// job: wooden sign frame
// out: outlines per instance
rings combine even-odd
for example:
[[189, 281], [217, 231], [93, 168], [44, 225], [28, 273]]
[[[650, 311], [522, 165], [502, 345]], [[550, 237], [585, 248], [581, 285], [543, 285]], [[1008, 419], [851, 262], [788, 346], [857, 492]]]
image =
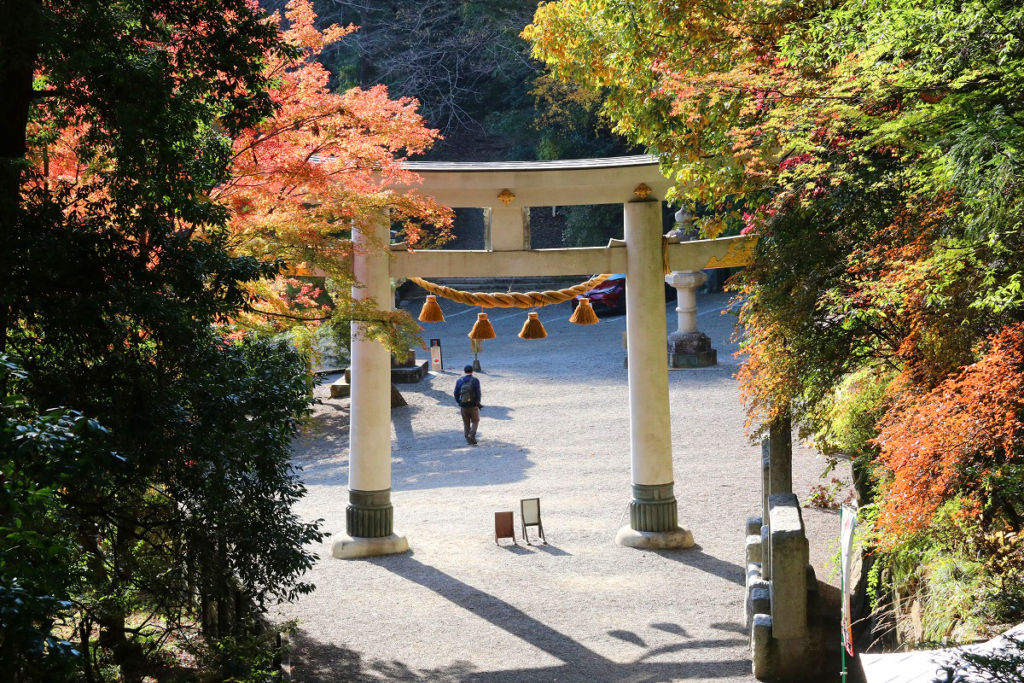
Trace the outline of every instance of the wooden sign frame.
[[495, 530], [495, 543], [500, 546], [499, 538], [511, 538], [516, 545], [518, 545], [514, 530], [514, 513], [511, 511], [494, 512]]

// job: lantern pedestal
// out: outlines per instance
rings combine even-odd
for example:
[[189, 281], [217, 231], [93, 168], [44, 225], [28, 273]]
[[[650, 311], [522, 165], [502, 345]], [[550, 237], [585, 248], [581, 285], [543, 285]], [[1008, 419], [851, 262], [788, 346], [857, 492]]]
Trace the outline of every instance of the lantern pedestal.
[[711, 347], [711, 340], [707, 335], [698, 330], [696, 316], [697, 311], [696, 296], [696, 289], [706, 282], [707, 276], [702, 271], [675, 271], [664, 277], [665, 281], [677, 290], [677, 330], [668, 335], [668, 365], [672, 368], [697, 368], [717, 365], [717, 351]]
[[678, 331], [668, 335], [668, 363], [670, 368], [697, 368], [713, 366], [717, 364], [717, 350], [711, 347], [711, 340], [705, 333], [697, 331], [683, 333]]

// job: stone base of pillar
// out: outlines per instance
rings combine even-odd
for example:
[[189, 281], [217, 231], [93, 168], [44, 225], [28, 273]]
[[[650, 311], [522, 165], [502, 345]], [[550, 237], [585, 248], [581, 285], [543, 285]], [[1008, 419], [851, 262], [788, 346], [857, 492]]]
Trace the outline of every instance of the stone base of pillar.
[[677, 527], [672, 530], [660, 532], [650, 532], [638, 531], [628, 526], [624, 526], [618, 532], [615, 539], [616, 544], [625, 547], [644, 549], [682, 549], [691, 547], [695, 545], [691, 530], [686, 527]]
[[616, 543], [621, 546], [644, 549], [678, 549], [691, 547], [695, 544], [691, 531], [686, 527], [678, 526], [677, 503], [674, 493], [674, 483], [670, 482], [666, 484], [652, 485], [633, 484], [630, 505], [630, 525], [620, 529], [616, 536]]
[[401, 553], [410, 549], [406, 536], [393, 530], [393, 508], [390, 498], [391, 490], [363, 491], [349, 489], [350, 504], [346, 507], [346, 533], [335, 536], [331, 551], [332, 556], [339, 559], [349, 559]]
[[384, 538], [393, 534], [393, 507], [390, 500], [391, 489], [375, 491], [362, 491], [349, 489], [350, 502], [346, 509], [346, 533], [355, 538]]
[[396, 532], [388, 536], [373, 538], [353, 537], [346, 534], [336, 535], [331, 548], [331, 555], [338, 559], [353, 559], [403, 553], [409, 550], [409, 544], [406, 535]]
[[699, 354], [669, 354], [668, 359], [669, 367], [673, 369], [698, 368], [717, 366], [717, 351], [713, 349], [709, 351]]
[[632, 498], [629, 505], [630, 519], [630, 527], [638, 531], [649, 532], [667, 532], [678, 528], [677, 503], [674, 493], [674, 483], [670, 482], [665, 484], [650, 485], [632, 484]]
[[711, 340], [707, 335], [699, 331], [681, 333], [677, 331], [668, 336], [668, 359], [670, 368], [696, 368], [713, 366], [717, 364], [717, 351], [711, 347]]

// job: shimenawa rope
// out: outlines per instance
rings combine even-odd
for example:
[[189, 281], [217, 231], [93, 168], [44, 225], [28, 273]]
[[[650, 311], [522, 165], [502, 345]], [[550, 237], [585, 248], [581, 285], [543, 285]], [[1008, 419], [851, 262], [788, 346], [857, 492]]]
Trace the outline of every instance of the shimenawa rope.
[[595, 288], [613, 275], [611, 274], [601, 274], [573, 287], [555, 291], [516, 293], [480, 293], [461, 291], [439, 285], [417, 277], [409, 277], [410, 280], [435, 295], [468, 305], [489, 308], [533, 308], [566, 302], [577, 296]]

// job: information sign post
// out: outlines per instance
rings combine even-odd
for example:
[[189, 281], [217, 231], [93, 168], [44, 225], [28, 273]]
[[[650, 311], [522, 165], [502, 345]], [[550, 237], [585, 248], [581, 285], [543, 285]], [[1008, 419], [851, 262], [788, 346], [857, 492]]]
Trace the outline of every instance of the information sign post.
[[431, 369], [438, 372], [444, 372], [442, 353], [441, 342], [440, 338], [431, 338], [429, 342], [431, 361]]

